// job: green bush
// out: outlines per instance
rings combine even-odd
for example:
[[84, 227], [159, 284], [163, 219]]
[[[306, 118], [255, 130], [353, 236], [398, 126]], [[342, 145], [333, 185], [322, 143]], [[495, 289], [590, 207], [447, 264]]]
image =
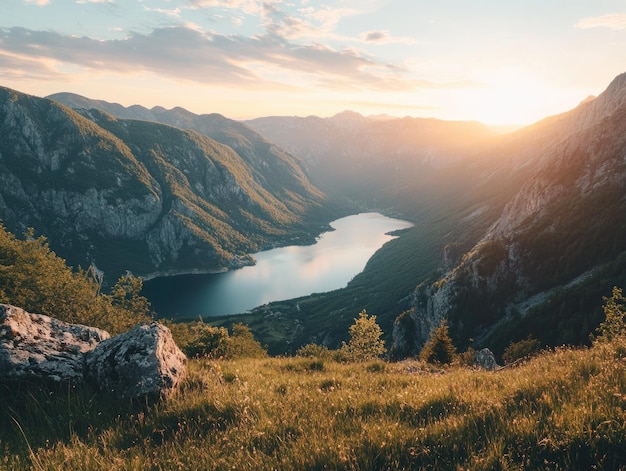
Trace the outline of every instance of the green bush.
[[66, 322], [88, 325], [106, 330], [113, 335], [127, 331], [135, 325], [149, 320], [149, 302], [139, 294], [142, 284], [141, 279], [130, 275], [122, 276], [113, 288], [111, 295], [101, 293], [100, 281], [93, 271], [73, 270], [50, 249], [45, 237], [35, 237], [32, 228], [24, 234], [24, 240], [19, 240], [0, 224], [0, 302], [21, 307], [29, 312], [47, 315]]
[[195, 322], [179, 323], [165, 322], [170, 329], [176, 343], [186, 355], [191, 358], [198, 358], [203, 357], [216, 358], [225, 349], [225, 344], [228, 340], [228, 331], [222, 327], [215, 327], [205, 324], [200, 320]]
[[326, 346], [313, 343], [302, 346], [296, 352], [296, 356], [301, 357], [312, 358], [327, 359], [331, 358], [331, 351]]
[[612, 293], [612, 297], [603, 297], [604, 302], [603, 309], [605, 315], [605, 319], [596, 330], [596, 337], [592, 336], [593, 342], [609, 342], [619, 337], [626, 335], [626, 322], [625, 318], [626, 312], [626, 297], [624, 299], [621, 288], [613, 287]]
[[215, 353], [219, 357], [226, 359], [249, 358], [263, 358], [267, 357], [267, 352], [255, 338], [249, 328], [245, 325], [241, 323], [235, 323], [231, 329], [231, 336], [221, 343]]
[[508, 365], [522, 358], [529, 358], [539, 353], [542, 348], [541, 342], [529, 335], [527, 338], [518, 342], [513, 342], [506, 347], [503, 353], [502, 358], [505, 364]]

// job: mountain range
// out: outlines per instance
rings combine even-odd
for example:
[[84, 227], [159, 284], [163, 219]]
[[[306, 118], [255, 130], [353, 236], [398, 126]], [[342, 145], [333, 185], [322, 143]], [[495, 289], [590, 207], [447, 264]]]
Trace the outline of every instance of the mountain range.
[[[511, 341], [517, 341], [531, 335], [548, 345], [588, 343], [591, 330], [602, 320], [597, 308], [603, 295], [610, 294], [612, 285], [624, 285], [626, 277], [626, 73], [614, 79], [606, 90], [596, 98], [587, 100], [571, 111], [549, 118], [511, 134], [476, 155], [474, 188], [508, 188], [504, 204], [472, 247], [462, 253], [434, 283], [426, 283], [415, 291], [411, 310], [395, 324], [395, 347], [401, 355], [419, 349], [434, 326], [447, 318], [458, 345], [487, 345], [500, 351]], [[486, 211], [497, 199], [484, 197], [478, 211]], [[450, 239], [461, 238], [465, 231], [461, 221]]]
[[247, 263], [245, 254], [274, 245], [309, 242], [334, 217], [362, 209], [377, 210], [410, 219], [416, 226], [381, 249], [346, 289], [268, 305], [244, 318], [274, 353], [312, 342], [338, 346], [357, 312], [363, 308], [376, 314], [396, 357], [416, 354], [440, 320], [447, 318], [454, 341], [460, 348], [486, 346], [501, 352], [508, 342], [531, 335], [548, 345], [585, 343], [601, 316], [596, 307], [613, 286], [626, 283], [626, 74], [621, 74], [600, 96], [583, 101], [577, 108], [502, 136], [476, 122], [451, 122], [419, 118], [366, 117], [347, 111], [330, 118], [270, 117], [238, 122], [216, 114], [197, 115], [186, 110], [122, 106], [62, 92], [43, 99], [0, 88], [0, 123], [3, 140], [0, 146], [0, 217], [9, 230], [20, 232], [31, 226], [48, 237], [53, 248], [73, 263], [92, 264], [113, 274], [128, 269], [141, 275], [206, 268], [218, 270]]
[[[71, 263], [85, 267], [92, 265], [114, 277], [129, 270], [138, 275], [200, 270], [217, 271], [251, 262], [248, 254], [264, 248], [287, 243], [311, 241], [329, 219], [324, 195], [310, 183], [296, 160], [254, 132], [232, 126], [223, 133], [237, 150], [199, 133], [153, 122], [118, 118], [96, 109], [75, 111], [52, 100], [34, 97], [4, 88], [0, 90], [0, 132], [3, 137], [0, 147], [0, 217], [7, 228], [18, 235], [30, 227], [47, 237], [52, 248]], [[214, 128], [219, 134], [220, 118], [216, 117]]]

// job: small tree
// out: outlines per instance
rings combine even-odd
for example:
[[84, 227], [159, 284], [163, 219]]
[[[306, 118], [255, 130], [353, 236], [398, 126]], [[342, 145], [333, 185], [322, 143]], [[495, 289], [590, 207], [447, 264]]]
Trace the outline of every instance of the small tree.
[[420, 359], [428, 363], [441, 364], [449, 364], [453, 362], [456, 357], [456, 350], [448, 333], [448, 326], [446, 321], [444, 318], [439, 327], [433, 331], [428, 342], [424, 346], [420, 354]]
[[150, 303], [141, 293], [143, 286], [143, 281], [141, 277], [137, 277], [129, 273], [119, 278], [113, 287], [110, 294], [113, 305], [124, 309], [138, 316], [148, 316], [150, 309]]
[[623, 297], [621, 288], [613, 287], [612, 293], [612, 297], [602, 297], [605, 302], [603, 309], [605, 316], [605, 321], [600, 324], [596, 331], [596, 337], [592, 336], [593, 342], [608, 342], [620, 336], [626, 335], [626, 323], [625, 319], [626, 309], [626, 298]]
[[384, 344], [384, 340], [381, 339], [383, 333], [376, 321], [376, 315], [369, 316], [364, 309], [355, 320], [354, 324], [349, 328], [350, 340], [347, 344], [343, 343], [341, 349], [342, 356], [351, 361], [368, 361], [379, 357], [386, 352]]

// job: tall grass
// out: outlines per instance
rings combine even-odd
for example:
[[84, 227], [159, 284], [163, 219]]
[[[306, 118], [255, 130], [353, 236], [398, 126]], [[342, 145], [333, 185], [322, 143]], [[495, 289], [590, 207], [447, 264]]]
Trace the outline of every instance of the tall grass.
[[244, 359], [228, 361], [192, 360], [189, 373], [179, 392], [170, 400], [153, 404], [124, 404], [77, 389], [19, 394], [3, 389], [0, 448], [4, 453], [1, 469], [143, 470], [180, 469], [256, 470], [329, 469], [352, 470], [389, 469], [465, 469], [476, 470], [509, 469], [626, 469], [626, 343], [625, 339], [587, 349], [561, 349], [543, 354], [523, 365], [494, 372], [457, 368], [436, 372], [417, 362], [345, 364], [307, 358]]

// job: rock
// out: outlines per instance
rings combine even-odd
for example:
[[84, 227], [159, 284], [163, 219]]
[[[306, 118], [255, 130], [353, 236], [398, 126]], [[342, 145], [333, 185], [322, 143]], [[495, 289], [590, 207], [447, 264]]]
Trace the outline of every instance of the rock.
[[29, 313], [18, 307], [0, 303], [0, 380], [41, 380], [55, 382], [83, 382], [83, 357], [85, 353], [92, 350], [102, 341], [111, 337], [108, 333], [100, 329], [74, 324], [69, 324], [47, 316]]
[[92, 327], [66, 323], [48, 316], [29, 313], [18, 307], [0, 303], [0, 381], [39, 381], [55, 383], [69, 382], [79, 384], [87, 380], [101, 390], [110, 391], [122, 398], [133, 398], [147, 396], [158, 397], [168, 395], [178, 386], [186, 371], [186, 358], [176, 345], [168, 328], [156, 323], [140, 325], [126, 333], [112, 338], [106, 331]]
[[499, 366], [496, 362], [495, 358], [492, 352], [488, 348], [484, 348], [476, 353], [476, 365], [487, 370], [493, 371], [499, 368]]
[[136, 398], [146, 396], [154, 397], [167, 396], [176, 388], [184, 376], [186, 369], [186, 357], [175, 343], [169, 329], [157, 323], [139, 325], [126, 333], [103, 342], [86, 355], [86, 379], [103, 391], [109, 391], [122, 398]]

